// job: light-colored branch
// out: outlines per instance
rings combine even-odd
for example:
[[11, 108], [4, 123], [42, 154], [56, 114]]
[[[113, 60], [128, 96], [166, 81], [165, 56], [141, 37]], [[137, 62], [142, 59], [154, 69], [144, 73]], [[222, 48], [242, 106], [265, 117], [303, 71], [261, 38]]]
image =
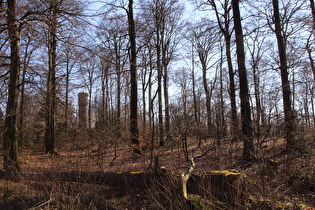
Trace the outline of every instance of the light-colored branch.
[[208, 149], [204, 151], [201, 155], [198, 155], [190, 159], [192, 160], [190, 160], [191, 164], [190, 167], [187, 173], [182, 173], [181, 175], [182, 181], [182, 185], [183, 197], [186, 199], [188, 199], [187, 188], [187, 182], [189, 179], [195, 166], [195, 161], [194, 163], [195, 159], [197, 159], [203, 157], [207, 152], [214, 149], [215, 147], [216, 149], [216, 145], [209, 147]]

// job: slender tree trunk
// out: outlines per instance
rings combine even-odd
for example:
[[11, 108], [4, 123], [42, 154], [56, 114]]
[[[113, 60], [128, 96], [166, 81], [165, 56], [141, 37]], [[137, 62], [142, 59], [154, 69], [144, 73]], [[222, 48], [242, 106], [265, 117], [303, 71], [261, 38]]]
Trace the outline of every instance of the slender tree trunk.
[[[253, 65], [253, 69], [254, 85], [255, 96], [256, 106], [256, 118], [255, 123], [256, 121], [256, 133], [257, 143], [260, 143], [261, 129], [260, 123], [261, 119], [261, 114], [262, 110], [261, 106], [260, 91], [259, 89], [260, 85], [259, 76], [257, 74], [257, 69], [256, 65]], [[253, 62], [255, 62], [254, 60]]]
[[7, 172], [15, 172], [20, 169], [18, 159], [18, 137], [17, 122], [18, 100], [20, 92], [19, 88], [20, 78], [20, 33], [17, 24], [16, 16], [17, 14], [17, 9], [16, 0], [7, 0], [7, 22], [9, 31], [10, 53], [10, 74], [8, 88], [8, 99], [6, 108], [6, 112], [4, 126], [3, 142], [4, 170]]
[[147, 102], [146, 95], [147, 84], [146, 81], [146, 76], [148, 69], [147, 63], [146, 62], [146, 58], [144, 58], [145, 62], [144, 61], [145, 65], [144, 68], [144, 72], [142, 76], [142, 105], [143, 103], [142, 110], [142, 128], [144, 132], [145, 134], [146, 132], [146, 106], [147, 108], [146, 100]]
[[212, 129], [211, 116], [211, 101], [210, 92], [207, 84], [206, 73], [206, 72], [203, 68], [203, 82], [206, 98], [206, 106], [207, 122], [207, 126], [208, 130], [207, 128], [208, 133], [207, 131], [208, 136], [212, 135], [211, 134]]
[[255, 152], [253, 140], [253, 133], [251, 116], [251, 112], [249, 100], [249, 93], [247, 75], [245, 64], [245, 58], [244, 45], [242, 28], [240, 15], [239, 4], [239, 0], [232, 0], [233, 11], [234, 23], [236, 39], [236, 43], [237, 59], [240, 84], [240, 92], [241, 108], [242, 130], [242, 136], [244, 145], [243, 150], [243, 160], [247, 162], [252, 161], [255, 157]]
[[104, 91], [103, 102], [104, 110], [103, 108], [104, 116], [104, 121], [105, 125], [109, 125], [109, 120], [108, 122], [109, 116], [109, 99], [110, 101], [109, 92], [109, 70], [106, 66], [104, 74], [104, 81], [103, 87]]
[[[153, 113], [154, 115], [153, 108], [153, 101], [151, 104], [152, 96], [152, 80], [153, 68], [154, 70], [153, 65], [153, 57], [151, 49], [149, 49], [149, 58], [150, 56], [149, 65], [150, 71], [149, 75], [148, 84], [148, 91], [149, 107], [149, 113], [148, 111], [149, 117], [148, 115], [149, 119], [149, 124], [151, 128], [154, 121], [154, 118]], [[154, 130], [152, 129], [151, 129], [152, 131]]]
[[133, 145], [133, 152], [137, 154], [141, 154], [139, 142], [138, 136], [139, 137], [138, 127], [137, 116], [138, 111], [137, 100], [137, 68], [136, 41], [136, 37], [135, 24], [133, 12], [133, 0], [129, 0], [128, 11], [128, 27], [130, 43], [131, 54], [130, 63], [131, 85], [130, 106], [130, 125], [131, 137], [131, 141]]
[[[211, 134], [212, 129], [211, 120], [211, 98], [209, 89], [208, 85], [207, 76], [207, 68], [206, 64], [207, 60], [205, 57], [205, 52], [203, 52], [199, 51], [198, 53], [200, 61], [201, 61], [202, 69], [202, 75], [203, 85], [205, 93], [206, 99], [206, 105], [207, 123], [207, 133], [209, 137]], [[202, 49], [201, 46], [200, 48]]]
[[226, 54], [228, 66], [229, 82], [229, 92], [231, 108], [232, 129], [232, 141], [236, 141], [238, 138], [238, 120], [237, 116], [236, 97], [236, 91], [234, 77], [234, 73], [232, 61], [231, 50], [231, 39], [230, 35], [225, 35], [226, 49]]
[[165, 129], [166, 141], [170, 141], [171, 140], [170, 131], [170, 120], [169, 105], [169, 101], [168, 84], [168, 65], [166, 59], [167, 59], [165, 53], [166, 55], [165, 49], [163, 53], [163, 58], [164, 80], [164, 86], [163, 84], [164, 90], [164, 95], [165, 113]]
[[310, 44], [310, 40], [311, 36], [309, 36], [307, 40], [306, 49], [307, 50], [310, 62], [311, 69], [313, 74], [313, 78], [315, 82], [315, 64], [314, 60], [312, 56], [312, 49]]
[[116, 88], [117, 96], [116, 108], [117, 110], [115, 123], [116, 133], [116, 137], [119, 138], [120, 136], [120, 132], [121, 124], [120, 120], [121, 116], [121, 79], [121, 65], [120, 52], [120, 48], [119, 50], [116, 42], [115, 45], [115, 55], [116, 53], [115, 65], [117, 77], [117, 84]]
[[[315, 97], [314, 90], [314, 86], [310, 91], [310, 98], [311, 102], [310, 100], [311, 104], [312, 114], [313, 125], [315, 128], [315, 113], [314, 98]], [[313, 131], [314, 133], [314, 128]]]
[[231, 115], [232, 127], [231, 129], [232, 141], [236, 141], [238, 137], [238, 121], [237, 116], [236, 97], [236, 91], [234, 77], [234, 73], [232, 61], [231, 50], [231, 36], [229, 28], [230, 26], [230, 11], [229, 0], [225, 0], [224, 4], [222, 5], [224, 9], [224, 16], [223, 14], [224, 21], [225, 22], [221, 23], [220, 16], [216, 5], [215, 0], [211, 0], [211, 5], [215, 12], [217, 21], [221, 32], [223, 34], [226, 45], [225, 46], [225, 50], [227, 61], [228, 66], [229, 82], [229, 91], [231, 110]]
[[[22, 145], [24, 141], [24, 119], [25, 101], [25, 82], [26, 72], [26, 68], [23, 68], [22, 72], [21, 83], [20, 93], [21, 97], [20, 96], [19, 113], [19, 146], [23, 146]], [[24, 63], [25, 61], [27, 59], [24, 59]], [[27, 56], [26, 53], [25, 56]]]
[[[157, 26], [156, 48], [157, 52], [157, 62], [158, 80], [158, 111], [159, 137], [160, 146], [163, 146], [164, 144], [164, 136], [163, 117], [163, 113], [162, 94], [162, 71], [161, 58], [161, 54], [160, 37], [159, 26]], [[157, 21], [159, 21], [158, 19]]]
[[279, 5], [278, 0], [273, 0], [274, 18], [275, 30], [278, 46], [279, 55], [280, 59], [280, 67], [282, 84], [283, 100], [284, 111], [285, 119], [286, 143], [286, 148], [287, 152], [291, 153], [298, 149], [297, 140], [295, 139], [294, 132], [295, 127], [294, 124], [294, 115], [291, 102], [291, 90], [290, 86], [288, 69], [287, 65], [286, 46], [285, 48], [284, 37], [282, 31], [279, 10]]
[[194, 51], [194, 46], [192, 42], [191, 53], [192, 57], [192, 61], [191, 65], [192, 65], [191, 69], [192, 83], [192, 89], [194, 105], [194, 117], [197, 128], [198, 134], [197, 133], [198, 142], [198, 146], [201, 147], [202, 141], [201, 143], [202, 138], [200, 130], [200, 120], [198, 112], [199, 112], [200, 108], [199, 104], [197, 101], [196, 87], [195, 74], [195, 68]]
[[65, 98], [66, 96], [65, 101], [66, 99], [65, 108], [65, 130], [66, 134], [68, 132], [69, 122], [68, 123], [69, 117], [69, 94], [70, 72], [71, 71], [69, 65], [69, 60], [70, 62], [69, 56], [69, 52], [67, 52], [66, 57], [67, 57], [66, 60], [67, 60], [66, 67], [66, 93]]
[[315, 38], [315, 7], [314, 0], [310, 0], [310, 6], [312, 14], [313, 20], [313, 35]]
[[89, 94], [88, 101], [88, 128], [91, 128], [92, 122], [92, 99], [93, 83], [93, 72], [89, 77], [89, 85], [88, 89], [89, 93], [87, 94]]
[[51, 11], [52, 12], [51, 17], [51, 22], [49, 22], [48, 33], [48, 55], [49, 59], [48, 68], [47, 89], [46, 104], [47, 108], [46, 119], [46, 126], [45, 139], [46, 153], [51, 154], [57, 154], [56, 147], [55, 137], [56, 133], [56, 77], [56, 60], [57, 38], [56, 36], [57, 32], [57, 3], [53, 0]]
[[223, 89], [224, 91], [223, 82], [223, 49], [221, 46], [221, 51], [220, 68], [220, 91], [219, 95], [220, 101], [220, 128], [221, 138], [225, 138], [226, 134], [225, 116], [224, 115], [224, 106]]

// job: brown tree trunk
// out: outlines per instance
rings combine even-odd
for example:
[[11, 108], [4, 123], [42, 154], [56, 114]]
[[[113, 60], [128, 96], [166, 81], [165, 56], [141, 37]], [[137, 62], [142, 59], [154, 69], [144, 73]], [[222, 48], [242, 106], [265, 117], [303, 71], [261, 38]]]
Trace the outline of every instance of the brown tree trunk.
[[164, 90], [164, 95], [165, 113], [165, 131], [166, 139], [167, 143], [169, 141], [171, 137], [170, 136], [170, 118], [169, 105], [169, 101], [168, 84], [168, 61], [167, 61], [165, 49], [163, 51], [163, 62], [164, 82], [163, 86]]
[[254, 65], [251, 67], [253, 68], [254, 86], [255, 95], [256, 107], [256, 114], [257, 114], [255, 122], [256, 124], [256, 132], [257, 143], [260, 143], [261, 129], [260, 123], [261, 119], [261, 113], [262, 111], [260, 95], [260, 91], [259, 86], [260, 88], [260, 83], [259, 76], [257, 74], [257, 67], [258, 66]]
[[114, 47], [115, 51], [115, 68], [117, 76], [117, 84], [116, 89], [117, 97], [116, 108], [117, 110], [115, 118], [116, 118], [115, 122], [115, 126], [116, 132], [115, 130], [115, 135], [118, 139], [120, 136], [120, 130], [121, 122], [120, 124], [121, 112], [121, 73], [121, 60], [120, 49], [119, 44], [118, 44], [115, 39]]
[[57, 109], [56, 102], [56, 60], [57, 38], [57, 2], [53, 1], [51, 6], [51, 17], [48, 17], [49, 20], [48, 25], [48, 55], [49, 59], [48, 68], [47, 88], [46, 109], [47, 107], [46, 116], [45, 142], [46, 152], [48, 154], [57, 154], [55, 141], [56, 133], [56, 107]]
[[191, 70], [192, 90], [194, 105], [194, 117], [198, 132], [197, 136], [198, 140], [198, 146], [201, 147], [202, 142], [202, 138], [200, 126], [200, 106], [199, 100], [197, 98], [196, 89], [195, 72], [195, 68], [194, 51], [194, 46], [192, 42], [192, 49], [191, 53], [192, 59], [192, 64], [191, 62], [192, 67]]
[[[307, 40], [307, 50], [309, 57], [312, 71], [314, 80], [315, 80], [315, 69], [314, 60], [312, 56], [312, 51], [310, 45], [310, 36]], [[313, 20], [313, 28], [312, 33], [315, 38], [315, 7], [314, 0], [310, 0], [310, 6], [312, 14]]]
[[137, 116], [137, 109], [138, 111], [137, 102], [137, 71], [136, 44], [136, 37], [135, 24], [133, 12], [133, 0], [129, 0], [128, 11], [128, 26], [130, 45], [131, 54], [130, 61], [131, 85], [130, 106], [130, 123], [131, 141], [133, 145], [133, 152], [137, 154], [141, 154], [139, 142], [138, 136], [139, 137], [138, 127]]
[[313, 34], [315, 37], [315, 7], [314, 0], [310, 0], [310, 6], [312, 14], [313, 20]]
[[241, 109], [242, 129], [242, 136], [244, 145], [243, 150], [243, 160], [247, 162], [252, 161], [255, 157], [255, 151], [253, 141], [253, 133], [251, 116], [251, 112], [249, 100], [249, 91], [248, 86], [247, 73], [245, 63], [245, 58], [244, 45], [242, 28], [240, 15], [239, 4], [239, 0], [232, 0], [233, 11], [234, 23], [236, 39], [236, 46], [238, 69], [239, 74], [240, 90]]
[[231, 131], [232, 135], [232, 141], [236, 141], [238, 137], [238, 123], [237, 114], [236, 99], [234, 75], [231, 52], [231, 33], [229, 29], [230, 25], [230, 17], [229, 13], [230, 13], [229, 1], [225, 0], [225, 2], [223, 6], [224, 8], [224, 21], [222, 24], [221, 22], [218, 10], [216, 4], [214, 0], [211, 0], [211, 5], [214, 10], [215, 11], [217, 20], [220, 30], [224, 37], [225, 43], [225, 50], [227, 61], [228, 66], [229, 82], [229, 92], [231, 109], [231, 113], [232, 127]]
[[298, 149], [297, 140], [295, 139], [294, 132], [295, 127], [294, 124], [294, 116], [291, 101], [291, 90], [290, 86], [288, 69], [287, 64], [286, 49], [284, 41], [284, 37], [282, 33], [281, 23], [280, 18], [279, 9], [279, 5], [278, 0], [273, 0], [274, 18], [275, 30], [278, 46], [279, 55], [280, 59], [280, 66], [282, 85], [283, 99], [283, 103], [285, 119], [286, 142], [286, 150], [290, 153]]
[[[163, 146], [164, 144], [164, 134], [163, 117], [163, 113], [162, 94], [162, 74], [161, 55], [161, 45], [160, 40], [161, 42], [160, 33], [160, 18], [158, 14], [156, 14], [156, 41], [157, 61], [158, 85], [158, 114], [159, 134], [159, 142], [160, 146]], [[156, 10], [158, 7], [159, 6], [156, 6]], [[155, 12], [158, 13], [158, 11]]]
[[209, 88], [208, 86], [207, 75], [206, 59], [203, 58], [203, 54], [202, 56], [199, 52], [199, 58], [201, 62], [202, 66], [202, 71], [203, 85], [206, 97], [206, 105], [207, 123], [207, 133], [209, 137], [211, 134], [212, 129], [211, 118], [211, 100]]
[[17, 10], [16, 0], [7, 0], [7, 21], [9, 33], [10, 50], [10, 75], [8, 87], [8, 99], [6, 109], [6, 114], [5, 118], [4, 127], [3, 142], [4, 170], [8, 172], [14, 172], [19, 170], [18, 153], [18, 139], [17, 120], [18, 100], [20, 92], [19, 88], [20, 78], [20, 33], [17, 24], [16, 16]]
[[310, 66], [313, 74], [313, 78], [315, 82], [315, 64], [314, 60], [312, 56], [312, 49], [310, 44], [311, 36], [309, 36], [307, 40], [306, 49], [308, 53], [308, 55], [310, 62]]
[[237, 116], [236, 99], [236, 91], [234, 77], [234, 73], [232, 61], [231, 50], [231, 39], [230, 35], [229, 35], [225, 37], [226, 45], [226, 53], [228, 66], [229, 82], [229, 93], [231, 106], [231, 110], [232, 128], [232, 140], [235, 141], [237, 140], [238, 136], [238, 120]]

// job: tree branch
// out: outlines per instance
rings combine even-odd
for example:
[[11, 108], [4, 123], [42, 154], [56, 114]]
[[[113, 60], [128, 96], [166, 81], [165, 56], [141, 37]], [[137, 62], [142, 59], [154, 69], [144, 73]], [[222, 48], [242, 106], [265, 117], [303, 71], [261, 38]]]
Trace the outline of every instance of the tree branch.
[[196, 159], [200, 158], [207, 154], [210, 150], [212, 150], [216, 148], [216, 145], [214, 145], [210, 147], [206, 150], [200, 155], [198, 155], [192, 158], [190, 162], [191, 162], [191, 165], [188, 171], [188, 173], [182, 173], [181, 175], [182, 179], [182, 183], [183, 197], [186, 199], [188, 199], [187, 188], [187, 182], [190, 177], [195, 166], [195, 161], [194, 163], [195, 159]]

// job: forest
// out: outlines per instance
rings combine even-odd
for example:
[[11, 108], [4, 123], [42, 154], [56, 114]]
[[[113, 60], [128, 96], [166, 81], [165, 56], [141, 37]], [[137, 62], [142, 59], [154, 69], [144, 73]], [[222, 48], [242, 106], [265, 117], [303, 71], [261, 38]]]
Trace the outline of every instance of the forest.
[[315, 5], [313, 0], [90, 0], [0, 0], [0, 138], [1, 142], [0, 175], [0, 209], [267, 209], [315, 209]]

